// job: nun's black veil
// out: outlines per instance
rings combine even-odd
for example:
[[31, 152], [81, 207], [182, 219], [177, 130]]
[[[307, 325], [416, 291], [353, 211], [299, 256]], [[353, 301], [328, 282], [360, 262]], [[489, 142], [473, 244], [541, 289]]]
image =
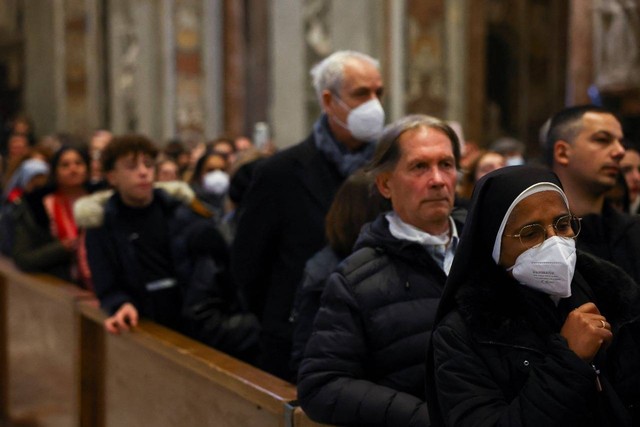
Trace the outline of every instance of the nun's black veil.
[[500, 168], [484, 176], [476, 185], [471, 199], [470, 208], [440, 304], [436, 318], [436, 324], [448, 313], [454, 309], [456, 305], [455, 298], [459, 288], [471, 280], [475, 281], [482, 277], [496, 277], [492, 275], [504, 275], [504, 269], [496, 265], [492, 257], [492, 253], [495, 239], [503, 219], [512, 202], [525, 190], [536, 183], [549, 182], [562, 188], [559, 179], [552, 171], [540, 167], [522, 166]]
[[[512, 202], [525, 190], [536, 183], [549, 182], [562, 188], [559, 179], [552, 171], [540, 167], [520, 166], [500, 168], [484, 176], [476, 185], [471, 199], [470, 208], [452, 266], [445, 287], [438, 310], [434, 327], [450, 312], [457, 307], [456, 297], [461, 287], [472, 286], [480, 281], [492, 283], [495, 279], [507, 277], [504, 268], [497, 265], [492, 256], [495, 239], [503, 219]], [[432, 427], [444, 426], [435, 387], [433, 352], [432, 340], [427, 353], [426, 388], [426, 395]]]

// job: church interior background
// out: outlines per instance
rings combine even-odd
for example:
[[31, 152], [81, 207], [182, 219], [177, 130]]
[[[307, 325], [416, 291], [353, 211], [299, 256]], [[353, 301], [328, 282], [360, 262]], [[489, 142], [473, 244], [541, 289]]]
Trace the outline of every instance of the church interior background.
[[357, 49], [380, 59], [387, 92], [384, 102], [389, 121], [408, 113], [425, 113], [461, 123], [466, 138], [484, 146], [499, 136], [512, 136], [526, 142], [531, 156], [539, 151], [538, 132], [546, 117], [566, 105], [598, 102], [622, 115], [628, 135], [637, 135], [640, 112], [640, 0], [370, 0], [0, 0], [0, 119], [4, 122], [17, 113], [26, 113], [34, 122], [38, 136], [61, 131], [84, 133], [103, 127], [118, 133], [139, 132], [152, 136], [160, 145], [176, 137], [190, 144], [222, 135], [251, 135], [255, 122], [268, 122], [277, 147], [285, 147], [303, 139], [318, 113], [308, 71], [314, 63], [336, 49]]

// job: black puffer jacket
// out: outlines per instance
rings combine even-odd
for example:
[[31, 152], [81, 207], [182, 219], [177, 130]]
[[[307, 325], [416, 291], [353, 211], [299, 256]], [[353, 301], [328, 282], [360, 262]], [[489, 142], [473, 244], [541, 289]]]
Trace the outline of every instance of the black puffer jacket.
[[328, 244], [307, 261], [302, 282], [296, 293], [291, 319], [295, 326], [293, 338], [291, 361], [291, 370], [297, 374], [300, 363], [304, 355], [305, 348], [313, 329], [313, 324], [317, 313], [320, 307], [321, 297], [330, 275], [342, 260]]
[[320, 422], [342, 425], [426, 426], [429, 422], [424, 396], [424, 356], [446, 276], [424, 248], [417, 244], [398, 240], [389, 233], [387, 221], [383, 214], [364, 228], [356, 245], [356, 251], [343, 262], [329, 279], [299, 373], [298, 394], [302, 407], [311, 418]]
[[[428, 403], [434, 425], [461, 426], [639, 426], [640, 396], [640, 293], [635, 283], [616, 266], [584, 253], [578, 253], [576, 272], [572, 284], [572, 296], [561, 301], [557, 309], [548, 296], [516, 284], [505, 273], [490, 283], [472, 280], [460, 288], [456, 296], [457, 308], [439, 323], [432, 337], [434, 369], [428, 372]], [[607, 349], [601, 349], [591, 365], [583, 361], [571, 350], [559, 332], [569, 311], [589, 301], [594, 303], [612, 326], [614, 340]], [[600, 392], [596, 382], [596, 368], [599, 372]]]

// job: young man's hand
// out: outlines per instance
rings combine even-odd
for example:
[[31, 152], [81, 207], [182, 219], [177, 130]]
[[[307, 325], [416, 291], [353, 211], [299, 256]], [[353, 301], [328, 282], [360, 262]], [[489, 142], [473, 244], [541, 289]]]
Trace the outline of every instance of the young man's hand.
[[104, 324], [106, 331], [112, 334], [118, 334], [122, 331], [129, 331], [131, 327], [137, 326], [138, 322], [138, 313], [136, 308], [130, 303], [124, 303], [115, 314], [104, 321]]

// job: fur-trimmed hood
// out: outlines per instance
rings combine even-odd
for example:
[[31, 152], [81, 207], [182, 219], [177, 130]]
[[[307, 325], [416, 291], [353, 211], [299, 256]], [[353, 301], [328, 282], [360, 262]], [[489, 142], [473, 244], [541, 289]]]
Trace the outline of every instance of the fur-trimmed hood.
[[[75, 220], [78, 227], [86, 228], [86, 229], [99, 227], [103, 225], [104, 217], [104, 212], [107, 201], [114, 195], [114, 189], [109, 189], [100, 191], [78, 199], [74, 205], [73, 210]], [[187, 205], [193, 204], [195, 200], [195, 193], [187, 183], [179, 181], [173, 181], [169, 182], [158, 182], [154, 183], [154, 188], [162, 190], [175, 199]]]

